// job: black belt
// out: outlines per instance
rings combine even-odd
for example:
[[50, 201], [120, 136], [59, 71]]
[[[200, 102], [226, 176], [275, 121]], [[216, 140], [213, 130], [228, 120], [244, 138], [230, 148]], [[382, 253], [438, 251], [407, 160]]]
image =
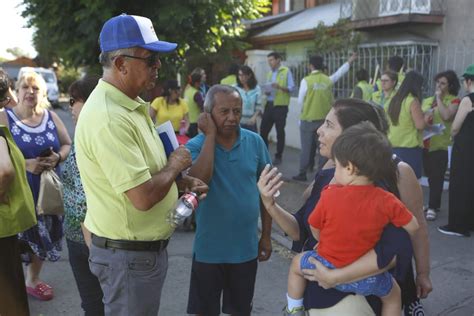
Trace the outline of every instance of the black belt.
[[106, 238], [93, 235], [92, 234], [92, 243], [96, 246], [104, 249], [109, 248], [125, 250], [136, 251], [156, 251], [158, 252], [163, 250], [167, 247], [169, 240], [145, 241], [140, 241], [118, 240], [113, 240]]

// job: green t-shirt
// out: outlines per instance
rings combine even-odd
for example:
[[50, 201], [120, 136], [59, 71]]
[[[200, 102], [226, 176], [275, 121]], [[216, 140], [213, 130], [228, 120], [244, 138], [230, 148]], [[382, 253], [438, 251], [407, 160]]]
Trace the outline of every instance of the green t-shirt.
[[385, 96], [383, 93], [383, 91], [377, 91], [372, 93], [371, 100], [375, 103], [383, 107], [384, 108], [389, 106], [391, 100], [395, 94], [396, 92], [396, 90], [392, 90], [390, 94], [386, 97]]
[[[437, 124], [441, 123], [445, 125], [445, 128], [441, 134], [431, 137], [430, 140], [429, 151], [442, 150], [447, 150], [451, 143], [451, 129], [452, 121], [444, 121], [441, 117], [438, 106], [435, 106], [433, 114], [433, 124]], [[433, 96], [423, 100], [422, 105], [422, 110], [425, 112], [431, 108], [434, 101], [435, 101], [435, 97]], [[450, 95], [446, 95], [442, 100], [445, 105], [450, 105], [453, 100], [457, 99], [457, 96]]]
[[7, 127], [0, 124], [0, 138], [6, 139], [11, 162], [15, 171], [15, 176], [6, 193], [8, 203], [4, 204], [0, 203], [0, 238], [13, 236], [28, 229], [36, 224], [35, 208], [32, 194], [26, 176], [26, 167], [24, 158], [22, 153], [16, 145]]
[[[273, 105], [276, 106], [288, 106], [290, 102], [290, 93], [277, 89], [275, 93], [275, 96], [273, 101]], [[288, 74], [289, 70], [288, 68], [284, 66], [280, 66], [277, 73], [276, 78], [276, 83], [280, 86], [284, 87], [288, 87]], [[271, 71], [267, 73], [267, 82], [271, 82], [272, 76], [273, 71]]]
[[188, 105], [189, 115], [189, 122], [192, 123], [197, 123], [199, 115], [200, 115], [201, 111], [198, 105], [194, 99], [195, 94], [199, 91], [198, 90], [190, 85], [188, 85], [185, 89], [184, 95], [184, 99]]
[[329, 77], [320, 71], [315, 71], [304, 78], [307, 85], [307, 92], [304, 99], [302, 111], [300, 117], [300, 119], [305, 121], [322, 120], [326, 117], [331, 108], [333, 100], [333, 96], [332, 91], [333, 83]]
[[147, 211], [141, 211], [135, 208], [125, 193], [151, 179], [151, 177], [165, 167], [167, 160], [163, 145], [154, 127], [148, 112], [148, 104], [139, 98], [133, 100], [107, 82], [100, 80], [84, 106], [77, 125], [75, 139], [77, 161], [86, 197], [88, 209], [84, 225], [94, 234], [112, 239], [149, 241], [169, 238], [173, 231], [168, 221], [168, 217], [178, 198], [177, 185], [173, 184], [163, 199]]
[[[372, 95], [373, 91], [373, 87], [367, 81], [363, 80], [364, 81], [359, 81], [356, 86], [357, 88], [361, 89], [362, 93], [362, 100], [367, 101], [371, 100]], [[355, 97], [354, 96], [354, 91], [351, 95], [351, 98]]]
[[228, 85], [232, 85], [230, 86], [237, 84], [237, 79], [236, 75], [229, 75], [220, 80], [220, 84]]
[[[389, 120], [390, 126], [388, 134], [388, 138], [390, 141], [393, 147], [410, 148], [418, 147], [422, 147], [422, 132], [416, 129], [415, 124], [411, 116], [410, 106], [415, 99], [410, 93], [402, 102], [401, 109], [399, 117], [398, 124], [394, 125], [387, 114]], [[388, 111], [389, 104], [388, 103], [384, 110]]]

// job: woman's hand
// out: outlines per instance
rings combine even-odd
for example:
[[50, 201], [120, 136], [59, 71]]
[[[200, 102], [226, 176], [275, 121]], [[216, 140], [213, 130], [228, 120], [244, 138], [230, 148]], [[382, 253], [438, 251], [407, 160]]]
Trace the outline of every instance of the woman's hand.
[[272, 168], [268, 163], [263, 170], [260, 176], [259, 180], [257, 184], [259, 189], [262, 201], [267, 209], [268, 210], [271, 206], [275, 204], [275, 198], [274, 196], [282, 185], [283, 185], [283, 181], [280, 180], [282, 175], [283, 174], [279, 173], [277, 168]]
[[41, 174], [44, 170], [46, 170], [50, 168], [50, 164], [43, 161], [44, 158], [38, 158], [40, 157], [36, 158], [28, 159], [25, 160], [26, 166], [26, 170], [31, 173], [37, 175]]
[[60, 162], [61, 158], [60, 154], [57, 153], [53, 151], [51, 151], [51, 153], [49, 156], [45, 157], [38, 157], [39, 161], [43, 163], [49, 167], [46, 168], [50, 170], [55, 168]]
[[329, 269], [317, 260], [314, 258], [309, 258], [309, 261], [317, 267], [314, 269], [303, 269], [302, 271], [304, 278], [310, 281], [314, 281], [318, 283], [322, 288], [327, 289], [332, 288], [337, 285], [337, 269]]

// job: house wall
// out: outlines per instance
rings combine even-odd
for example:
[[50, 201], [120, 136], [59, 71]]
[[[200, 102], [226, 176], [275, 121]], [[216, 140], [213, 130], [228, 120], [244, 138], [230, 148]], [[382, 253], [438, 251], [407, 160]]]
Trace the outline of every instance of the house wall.
[[401, 34], [410, 35], [414, 35], [414, 38], [424, 37], [428, 40], [439, 43], [439, 45], [435, 52], [432, 64], [434, 73], [448, 69], [453, 69], [460, 75], [469, 64], [474, 63], [474, 37], [471, 35], [474, 30], [474, 19], [472, 19], [472, 12], [474, 12], [474, 1], [470, 0], [455, 0], [457, 1], [446, 0], [446, 10], [443, 24], [439, 25], [433, 24], [403, 25], [398, 25], [371, 30], [364, 33], [368, 42], [378, 41], [382, 41], [386, 38]]
[[[288, 56], [292, 56], [294, 61], [297, 57], [300, 61], [305, 56], [302, 49], [308, 45], [307, 44], [297, 45], [293, 44], [286, 47], [285, 45], [278, 47], [276, 45], [271, 47], [271, 49], [263, 50], [250, 50], [246, 52], [247, 56], [246, 64], [254, 70], [258, 83], [263, 85], [266, 81], [266, 75], [270, 70], [267, 61], [267, 54], [273, 50], [284, 51]], [[296, 96], [290, 99], [289, 111], [287, 117], [287, 121], [285, 129], [286, 135], [285, 141], [287, 146], [300, 149], [301, 148], [299, 135], [299, 113], [301, 113], [301, 108], [298, 104]], [[270, 133], [269, 138], [271, 141], [276, 142], [276, 132], [274, 126]], [[286, 60], [282, 65], [287, 65]], [[288, 47], [288, 50], [284, 49]]]
[[[453, 69], [460, 75], [469, 64], [474, 63], [474, 38], [471, 34], [474, 29], [474, 19], [470, 18], [474, 10], [474, 0], [446, 0], [446, 7], [444, 23], [440, 25], [427, 24], [407, 25], [399, 25], [374, 29], [369, 32], [364, 32], [367, 42], [377, 41], [382, 42], [388, 38], [403, 34], [408, 38], [412, 35], [414, 39], [423, 37], [430, 41], [440, 44], [435, 51], [432, 65], [434, 73], [448, 69]], [[252, 63], [256, 68], [258, 62], [257, 78], [261, 84], [266, 81], [265, 75], [269, 70], [266, 60], [266, 53], [274, 50], [285, 53], [286, 58], [283, 64], [288, 65], [304, 62], [308, 58], [308, 53], [313, 47], [313, 41], [303, 41], [269, 45], [264, 48], [265, 54], [261, 54], [257, 59], [252, 59]], [[286, 145], [296, 148], [300, 148], [299, 129], [299, 114], [301, 110], [297, 103], [297, 98], [292, 96], [287, 119], [286, 132]], [[276, 135], [274, 129], [270, 135], [271, 139], [276, 140]]]
[[[314, 45], [312, 40], [305, 41], [293, 42], [283, 44], [277, 44], [266, 46], [264, 50], [251, 50], [246, 52], [248, 57], [246, 62], [254, 71], [257, 77], [257, 81], [261, 84], [266, 82], [266, 74], [270, 69], [266, 60], [266, 55], [272, 51], [285, 52], [286, 59], [281, 63], [286, 66], [289, 66], [297, 64], [307, 60], [308, 51], [313, 49]], [[301, 108], [297, 103], [297, 97], [292, 97], [290, 102], [285, 131], [286, 133], [286, 145], [291, 147], [301, 149], [299, 127], [299, 115], [301, 112]], [[276, 135], [275, 128], [273, 128], [269, 136], [271, 140], [276, 142]], [[297, 96], [297, 90], [292, 94]], [[294, 83], [299, 87], [299, 82]]]
[[281, 44], [275, 44], [266, 46], [265, 49], [270, 50], [274, 50], [280, 52], [284, 52], [286, 57], [285, 60], [287, 62], [298, 62], [303, 61], [307, 59], [307, 53], [308, 49], [312, 49], [314, 46], [314, 42], [310, 40], [305, 41], [300, 41]]

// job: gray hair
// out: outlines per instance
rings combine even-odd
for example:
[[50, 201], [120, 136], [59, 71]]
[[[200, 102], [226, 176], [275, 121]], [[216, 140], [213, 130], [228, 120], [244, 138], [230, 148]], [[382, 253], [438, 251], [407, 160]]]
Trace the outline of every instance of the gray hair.
[[218, 93], [223, 93], [228, 95], [231, 94], [236, 93], [241, 101], [242, 104], [242, 99], [237, 89], [229, 85], [215, 84], [217, 85], [212, 86], [208, 92], [207, 92], [204, 103], [204, 111], [208, 113], [211, 113], [213, 108], [215, 104], [215, 95]]
[[120, 49], [116, 50], [107, 52], [102, 52], [99, 56], [99, 61], [103, 68], [111, 68], [112, 64], [112, 60], [116, 57], [120, 55], [133, 55], [135, 51], [134, 47], [130, 48]]

